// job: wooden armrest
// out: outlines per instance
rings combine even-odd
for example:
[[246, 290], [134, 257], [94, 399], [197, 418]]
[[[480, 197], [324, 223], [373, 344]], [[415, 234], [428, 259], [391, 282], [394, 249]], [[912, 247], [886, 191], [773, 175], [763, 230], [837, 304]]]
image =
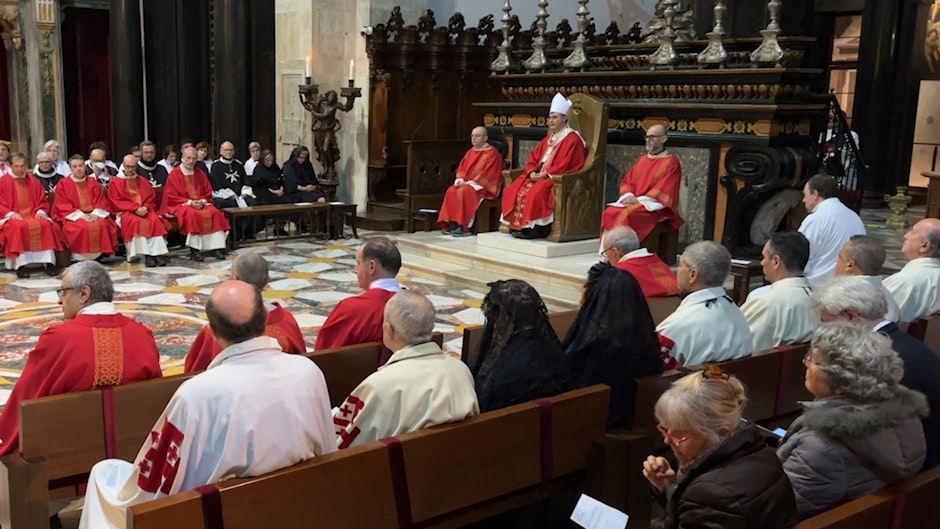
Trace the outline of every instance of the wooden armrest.
[[502, 175], [504, 180], [504, 185], [508, 185], [512, 183], [515, 179], [519, 177], [524, 173], [524, 169], [507, 169], [502, 171]]

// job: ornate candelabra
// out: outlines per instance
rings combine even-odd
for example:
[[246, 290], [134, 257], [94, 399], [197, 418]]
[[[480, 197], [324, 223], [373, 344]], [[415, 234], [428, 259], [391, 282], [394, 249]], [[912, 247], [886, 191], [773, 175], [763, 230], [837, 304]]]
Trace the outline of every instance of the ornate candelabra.
[[547, 27], [547, 19], [549, 15], [546, 9], [549, 0], [540, 0], [538, 3], [539, 9], [537, 17], [538, 19], [537, 23], [538, 35], [533, 43], [533, 54], [523, 62], [524, 67], [529, 73], [536, 72], [543, 72], [547, 63], [547, 59], [544, 51], [545, 45], [544, 35]]
[[710, 43], [707, 46], [697, 57], [697, 62], [702, 66], [710, 64], [717, 64], [722, 69], [728, 57], [722, 41], [725, 31], [722, 24], [722, 18], [727, 8], [722, 0], [716, 0], [713, 11], [714, 15], [714, 26], [712, 31], [706, 34]]
[[564, 59], [563, 63], [566, 72], [575, 69], [585, 69], [589, 64], [589, 60], [586, 55], [585, 46], [587, 39], [585, 34], [588, 26], [588, 16], [591, 12], [585, 7], [589, 0], [577, 0], [580, 5], [576, 13], [578, 17], [578, 36], [573, 45], [573, 50], [569, 56]]
[[506, 0], [502, 9], [504, 14], [502, 18], [502, 26], [503, 40], [499, 47], [499, 54], [496, 59], [492, 62], [490, 68], [493, 73], [508, 73], [513, 66], [513, 59], [511, 53], [510, 34], [510, 26], [511, 18], [510, 13], [512, 9], [510, 4], [510, 0]]
[[780, 29], [778, 21], [779, 17], [779, 12], [782, 2], [779, 0], [769, 0], [768, 5], [770, 20], [766, 29], [760, 31], [763, 40], [759, 47], [751, 53], [750, 58], [753, 67], [763, 64], [773, 64], [777, 67], [782, 67], [781, 62], [784, 56], [784, 52], [777, 39]]
[[678, 4], [678, 0], [663, 0], [662, 4], [664, 8], [665, 27], [659, 36], [660, 43], [658, 48], [649, 58], [651, 70], [660, 67], [664, 67], [673, 69], [680, 59], [675, 51], [674, 44], [677, 35], [673, 27], [673, 21], [675, 14], [675, 9]]
[[908, 206], [912, 199], [912, 197], [906, 195], [907, 186], [897, 186], [897, 194], [893, 196], [886, 194], [884, 198], [893, 214], [884, 222], [887, 228], [898, 230], [903, 230], [907, 228], [907, 221], [906, 214]]
[[[299, 85], [299, 98], [303, 107], [313, 115], [314, 150], [322, 167], [322, 171], [318, 176], [318, 182], [325, 190], [329, 200], [335, 200], [336, 190], [339, 184], [335, 168], [340, 152], [336, 139], [336, 133], [342, 128], [336, 115], [337, 111], [348, 112], [352, 110], [355, 100], [361, 96], [361, 88], [355, 87], [353, 79], [348, 79], [348, 87], [341, 87], [338, 97], [336, 90], [329, 90], [320, 96], [318, 84], [313, 84], [311, 78], [307, 76], [305, 84]], [[339, 96], [345, 99], [345, 103], [339, 104]]]

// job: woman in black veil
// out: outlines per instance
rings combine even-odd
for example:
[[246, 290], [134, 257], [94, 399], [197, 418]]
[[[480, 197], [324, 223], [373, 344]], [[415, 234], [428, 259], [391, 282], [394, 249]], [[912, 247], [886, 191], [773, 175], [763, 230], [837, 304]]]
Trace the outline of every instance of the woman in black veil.
[[547, 309], [537, 291], [526, 282], [519, 280], [507, 280], [490, 283], [491, 288], [483, 303], [483, 311], [486, 321], [477, 359], [471, 368], [475, 381], [475, 385], [481, 412], [493, 410], [539, 398], [560, 394], [570, 389], [570, 371], [560, 343], [548, 319]]
[[290, 202], [326, 202], [325, 194], [321, 189], [314, 169], [309, 159], [310, 155], [309, 151], [304, 145], [294, 148], [289, 159], [283, 165], [283, 181], [286, 194]]
[[652, 317], [638, 282], [629, 272], [615, 268], [607, 263], [598, 263], [590, 269], [581, 308], [562, 346], [571, 366], [574, 387], [583, 387], [601, 383], [611, 386], [611, 394], [608, 418], [608, 428], [631, 428], [637, 390], [632, 378], [663, 373], [663, 365], [659, 351], [659, 345]]

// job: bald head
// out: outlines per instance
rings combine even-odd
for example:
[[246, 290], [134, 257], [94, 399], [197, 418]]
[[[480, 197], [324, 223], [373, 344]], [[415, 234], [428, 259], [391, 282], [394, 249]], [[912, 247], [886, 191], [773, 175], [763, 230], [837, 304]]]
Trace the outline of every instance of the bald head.
[[229, 159], [233, 157], [235, 152], [235, 148], [233, 143], [229, 141], [225, 141], [220, 145], [219, 149], [219, 153], [223, 158]]
[[242, 342], [260, 336], [264, 333], [267, 315], [261, 296], [260, 290], [245, 282], [237, 280], [230, 280], [222, 283], [212, 291], [206, 306], [206, 312], [210, 329], [216, 340], [223, 348], [233, 344]]
[[89, 156], [89, 162], [104, 162], [106, 157], [105, 150], [98, 148], [92, 150]]
[[940, 219], [932, 218], [926, 218], [917, 222], [904, 236], [904, 242], [901, 249], [902, 253], [909, 259], [913, 259], [923, 257], [940, 258]]
[[263, 257], [255, 253], [249, 253], [237, 256], [232, 265], [231, 270], [232, 279], [236, 279], [250, 284], [259, 290], [263, 290], [267, 286], [269, 279], [269, 270], [267, 262]]
[[473, 148], [480, 149], [485, 146], [488, 138], [488, 135], [485, 127], [479, 126], [472, 129], [471, 134], [471, 141]]
[[647, 130], [647, 134], [652, 135], [666, 135], [666, 130], [664, 126], [660, 124], [654, 124]]

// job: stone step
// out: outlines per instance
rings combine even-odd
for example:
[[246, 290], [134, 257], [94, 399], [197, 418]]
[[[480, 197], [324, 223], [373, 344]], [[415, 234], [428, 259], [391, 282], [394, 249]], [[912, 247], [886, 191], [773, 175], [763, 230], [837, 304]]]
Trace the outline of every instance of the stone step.
[[565, 310], [573, 308], [578, 308], [581, 296], [581, 290], [541, 282], [529, 277], [512, 276], [490, 271], [474, 269], [465, 269], [461, 270], [444, 272], [445, 279], [450, 283], [461, 285], [486, 294], [489, 290], [488, 284], [495, 281], [510, 279], [523, 279], [537, 290], [550, 311]]
[[356, 216], [357, 229], [361, 229], [388, 232], [395, 231], [404, 231], [404, 220], [401, 215], [396, 215], [391, 213], [379, 212], [358, 213]]
[[434, 280], [443, 283], [447, 281], [446, 273], [456, 273], [467, 269], [464, 266], [440, 261], [416, 254], [412, 253], [407, 250], [401, 251], [403, 264], [400, 273], [413, 277], [421, 277]]
[[480, 233], [477, 237], [477, 245], [481, 247], [494, 248], [504, 252], [510, 252], [537, 257], [548, 258], [561, 257], [573, 255], [596, 253], [599, 249], [599, 242], [597, 238], [585, 240], [558, 243], [540, 239], [529, 240], [525, 239], [514, 239], [508, 234], [497, 232]]

